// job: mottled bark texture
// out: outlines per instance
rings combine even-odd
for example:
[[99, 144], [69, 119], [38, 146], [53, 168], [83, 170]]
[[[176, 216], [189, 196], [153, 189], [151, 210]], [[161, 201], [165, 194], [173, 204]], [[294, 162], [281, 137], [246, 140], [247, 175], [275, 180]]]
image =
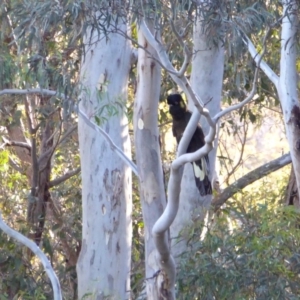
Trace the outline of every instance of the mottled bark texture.
[[[127, 299], [130, 288], [130, 268], [132, 227], [131, 218], [132, 208], [131, 185], [131, 170], [112, 150], [106, 140], [101, 135], [86, 124], [81, 116], [78, 124], [80, 150], [82, 182], [82, 203], [83, 207], [82, 232], [82, 246], [77, 265], [79, 299], [87, 295], [93, 299]], [[128, 131], [128, 121], [124, 114], [123, 110], [119, 109], [117, 114], [112, 116], [107, 114], [103, 106], [114, 106], [118, 108], [117, 101], [122, 102], [126, 101], [127, 95], [127, 82], [130, 65], [130, 48], [127, 40], [119, 34], [111, 33], [106, 38], [105, 33], [94, 30], [88, 30], [84, 39], [85, 49], [85, 54], [82, 59], [81, 82], [83, 87], [79, 107], [92, 121], [100, 120], [100, 125], [106, 132], [117, 146], [130, 157], [130, 143]], [[127, 24], [121, 24], [119, 19], [118, 29], [123, 32], [127, 32]], [[108, 33], [111, 28], [107, 28]]]

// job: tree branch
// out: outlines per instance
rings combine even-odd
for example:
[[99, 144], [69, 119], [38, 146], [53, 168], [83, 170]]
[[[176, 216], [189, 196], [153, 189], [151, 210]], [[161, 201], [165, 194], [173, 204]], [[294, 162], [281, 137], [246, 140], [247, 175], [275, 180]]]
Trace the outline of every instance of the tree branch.
[[174, 24], [173, 20], [170, 20], [170, 23], [172, 30], [174, 33], [176, 37], [184, 52], [184, 61], [178, 75], [179, 77], [184, 75], [189, 64], [191, 60], [192, 56], [190, 51], [188, 47], [180, 35], [177, 31]]
[[[269, 66], [263, 59], [262, 61], [262, 55], [259, 54], [251, 40], [248, 37], [243, 31], [242, 33], [243, 37], [243, 41], [248, 48], [248, 50], [254, 60], [259, 68], [261, 69], [274, 85], [277, 87], [279, 79], [279, 78], [276, 74]], [[264, 41], [264, 43], [266, 39], [268, 34], [269, 34], [270, 28], [266, 33]], [[265, 42], [264, 44], [264, 49], [265, 47]]]
[[77, 128], [77, 124], [73, 126], [68, 129], [62, 136], [59, 141], [58, 145], [59, 145], [65, 141]]
[[[207, 145], [206, 149], [208, 152], [204, 154], [207, 154], [213, 147], [213, 142], [215, 137], [216, 129], [216, 123], [211, 117], [208, 110], [204, 107], [204, 103], [195, 93], [186, 77], [175, 69], [171, 63], [167, 54], [161, 42], [157, 41], [152, 34], [144, 20], [141, 21], [140, 27], [144, 35], [147, 40], [156, 51], [161, 61], [162, 65], [170, 75], [174, 81], [174, 82], [178, 84], [186, 94], [193, 102], [197, 110], [194, 110], [191, 119], [179, 144], [178, 149], [178, 153], [179, 155], [185, 152], [195, 130], [199, 120], [200, 114], [204, 115], [210, 127], [209, 134], [204, 138]], [[176, 163], [173, 167], [177, 168], [178, 166]]]
[[291, 162], [291, 157], [289, 153], [274, 160], [255, 169], [239, 179], [231, 185], [226, 188], [222, 193], [213, 199], [212, 204], [214, 211], [216, 211], [232, 196], [240, 191], [244, 188], [252, 183], [285, 166]]
[[[235, 105], [231, 106], [217, 114], [213, 117], [214, 122], [218, 122], [219, 119], [230, 112], [234, 110], [236, 110], [242, 107], [252, 100], [254, 96], [256, 91], [258, 74], [259, 68], [263, 70], [265, 73], [268, 68], [269, 75], [272, 75], [272, 77], [277, 76], [277, 83], [278, 81], [278, 77], [269, 67], [263, 60], [263, 57], [266, 51], [266, 40], [269, 34], [270, 30], [270, 27], [269, 29], [264, 37], [263, 42], [263, 50], [261, 54], [262, 55], [258, 54], [254, 47], [254, 46], [250, 40], [242, 30], [241, 32], [244, 36], [243, 40], [246, 44], [247, 45], [249, 50], [257, 65], [254, 76], [252, 89], [246, 98], [241, 102]], [[253, 52], [255, 49], [255, 53]]]
[[[42, 154], [39, 158], [39, 162], [43, 160], [43, 159], [51, 154], [50, 157], [51, 157], [56, 148], [68, 138], [77, 128], [77, 124], [69, 128], [61, 138], [58, 138], [57, 142], [50, 148]], [[53, 133], [53, 134], [54, 135], [56, 132]], [[58, 135], [61, 136], [61, 134]]]
[[[58, 131], [59, 135], [57, 141], [54, 143], [53, 141], [53, 146], [49, 148], [49, 149], [42, 153], [38, 160], [39, 165], [40, 169], [39, 170], [40, 172], [44, 170], [47, 166], [48, 163], [52, 157], [59, 143], [62, 129], [62, 120], [60, 120], [60, 123]], [[47, 144], [51, 139], [54, 140], [54, 135], [57, 133], [54, 131], [44, 144]], [[42, 162], [44, 163], [42, 166]]]
[[[27, 101], [27, 99], [25, 99], [25, 112], [27, 120], [30, 135], [31, 143], [31, 150], [32, 170], [32, 175], [31, 190], [32, 196], [35, 196], [36, 190], [37, 185], [38, 187], [39, 167], [37, 153], [37, 149], [35, 133], [33, 128], [32, 121], [29, 110], [29, 105]], [[1, 91], [0, 94], [1, 96]]]
[[8, 140], [7, 138], [3, 136], [2, 138], [4, 142], [4, 145], [1, 145], [1, 148], [7, 146], [14, 146], [24, 148], [29, 150], [30, 152], [31, 150], [31, 146], [27, 143], [26, 142], [12, 141]]
[[[138, 171], [136, 166], [131, 159], [127, 157], [125, 153], [118, 147], [114, 143], [106, 132], [96, 124], [89, 120], [85, 113], [78, 109], [78, 113], [83, 119], [89, 127], [93, 128], [96, 131], [103, 135], [107, 141], [110, 145], [112, 150], [117, 153], [122, 160], [131, 168], [134, 173], [138, 176]], [[55, 91], [46, 89], [28, 89], [24, 90], [12, 89], [5, 89], [1, 91], [0, 92], [0, 96], [6, 94], [20, 94], [24, 95], [29, 94], [37, 94], [53, 96], [55, 95], [60, 98], [65, 99], [64, 95], [63, 94], [59, 94]], [[63, 136], [62, 140], [65, 137]]]
[[258, 73], [259, 69], [257, 68], [256, 68], [254, 77], [252, 89], [246, 98], [241, 102], [235, 105], [233, 105], [225, 109], [214, 116], [213, 120], [217, 123], [219, 119], [229, 113], [235, 110], [237, 110], [244, 106], [253, 99], [254, 95], [255, 95], [257, 83]]
[[57, 95], [56, 91], [44, 89], [37, 88], [35, 89], [26, 89], [22, 90], [18, 89], [5, 89], [1, 91], [0, 92], [0, 96], [7, 94], [16, 94], [20, 95], [37, 94], [53, 96]]
[[58, 185], [63, 182], [75, 175], [77, 175], [81, 170], [80, 166], [79, 168], [76, 169], [68, 172], [62, 176], [53, 180], [49, 182], [49, 188], [51, 188]]
[[26, 175], [26, 174], [22, 168], [10, 157], [9, 160], [10, 166], [15, 170], [20, 173], [24, 175]]
[[4, 232], [9, 236], [15, 239], [22, 244], [29, 248], [34, 254], [38, 256], [43, 265], [46, 272], [52, 284], [54, 300], [62, 300], [61, 289], [59, 281], [49, 261], [46, 256], [38, 246], [32, 241], [20, 233], [16, 231], [11, 228], [6, 224], [4, 222], [0, 212], [0, 229]]
[[112, 150], [113, 151], [129, 166], [136, 175], [137, 176], [139, 177], [137, 167], [129, 157], [115, 144], [107, 133], [100, 127], [89, 119], [85, 113], [78, 108], [78, 113], [83, 119], [87, 125], [102, 135], [106, 140], [109, 144]]

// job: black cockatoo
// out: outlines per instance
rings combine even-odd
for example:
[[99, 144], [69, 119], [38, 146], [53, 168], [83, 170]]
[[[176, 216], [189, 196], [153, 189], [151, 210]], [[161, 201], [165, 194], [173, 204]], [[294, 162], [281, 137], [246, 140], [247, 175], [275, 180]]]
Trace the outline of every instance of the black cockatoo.
[[[186, 105], [180, 94], [172, 94], [167, 97], [167, 102], [169, 106], [169, 111], [172, 117], [173, 121], [172, 129], [174, 137], [176, 138], [178, 145], [180, 141], [184, 131], [191, 117], [191, 112], [187, 110]], [[192, 163], [196, 185], [202, 197], [203, 196], [210, 194], [212, 194], [212, 190], [211, 183], [208, 176], [209, 174], [209, 160], [208, 155], [206, 155], [199, 160]], [[191, 153], [196, 151], [205, 145], [204, 134], [199, 124], [191, 140], [187, 149], [187, 153]]]

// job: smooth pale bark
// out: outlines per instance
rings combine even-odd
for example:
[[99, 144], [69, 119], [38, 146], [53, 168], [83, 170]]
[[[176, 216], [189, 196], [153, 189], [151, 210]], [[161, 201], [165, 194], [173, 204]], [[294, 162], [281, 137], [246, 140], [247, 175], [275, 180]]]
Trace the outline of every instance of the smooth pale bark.
[[138, 73], [138, 78], [136, 96], [134, 110], [134, 124], [135, 144], [136, 158], [140, 180], [139, 185], [144, 222], [145, 240], [145, 253], [146, 289], [148, 299], [161, 299], [161, 293], [165, 295], [163, 286], [168, 287], [162, 282], [166, 279], [160, 273], [157, 277], [153, 276], [160, 268], [157, 258], [154, 241], [151, 232], [154, 224], [162, 213], [166, 203], [159, 142], [158, 119], [158, 107], [160, 91], [161, 77], [161, 68], [155, 60], [150, 58], [150, 54], [157, 59], [156, 50], [150, 46], [147, 42], [140, 29], [138, 35], [138, 43], [145, 48], [138, 50], [138, 63], [137, 67]]
[[[111, 149], [104, 137], [87, 125], [83, 118], [79, 116], [79, 138], [82, 175], [82, 192], [83, 218], [82, 247], [77, 266], [79, 299], [87, 294], [87, 299], [103, 299], [107, 296], [111, 299], [127, 299], [129, 295], [131, 247], [132, 232], [131, 215], [132, 211], [131, 170]], [[119, 34], [111, 33], [106, 37], [101, 32], [99, 37], [97, 31], [89, 30], [84, 38], [86, 55], [82, 58], [81, 80], [84, 91], [80, 100], [80, 109], [93, 120], [98, 108], [113, 101], [127, 100], [127, 82], [130, 65], [130, 48], [127, 40]], [[117, 115], [108, 117], [101, 126], [115, 143], [130, 158], [130, 143], [128, 131], [128, 121], [121, 110]], [[121, 24], [119, 19], [119, 29], [123, 32], [127, 32], [127, 24]], [[101, 91], [101, 102], [97, 95]]]
[[[172, 78], [188, 96], [194, 103], [197, 108], [193, 114], [179, 145], [177, 158], [172, 162], [170, 177], [168, 184], [168, 202], [166, 208], [161, 216], [154, 225], [152, 231], [153, 234], [162, 272], [165, 273], [168, 279], [168, 287], [170, 294], [166, 295], [172, 299], [175, 297], [175, 263], [173, 257], [170, 252], [170, 248], [165, 236], [174, 220], [178, 212], [179, 203], [180, 187], [182, 176], [182, 168], [185, 163], [194, 161], [207, 153], [212, 149], [214, 139], [216, 132], [216, 122], [212, 119], [207, 110], [202, 108], [200, 99], [195, 93], [184, 74], [189, 61], [190, 55], [188, 48], [183, 44], [185, 55], [185, 62], [179, 72], [175, 69], [170, 61], [162, 43], [152, 34], [145, 21], [146, 20], [142, 20], [140, 27], [148, 42], [156, 51], [161, 63], [168, 72]], [[184, 149], [186, 149], [190, 139], [197, 125], [201, 112], [204, 116], [211, 126], [207, 137], [206, 138], [206, 145], [194, 153], [184, 154]], [[172, 252], [179, 253], [177, 245], [172, 250]]]
[[[185, 56], [185, 62], [179, 72], [176, 70], [171, 63], [163, 45], [158, 39], [154, 37], [144, 20], [141, 21], [140, 27], [147, 40], [156, 51], [161, 63], [168, 72], [172, 78], [188, 96], [194, 103], [197, 108], [193, 114], [189, 123], [185, 131], [178, 148], [178, 157], [172, 162], [170, 177], [168, 185], [168, 202], [166, 208], [161, 216], [154, 225], [152, 230], [154, 237], [157, 250], [159, 254], [159, 258], [162, 270], [166, 274], [169, 281], [170, 299], [175, 296], [174, 287], [175, 289], [175, 266], [173, 256], [171, 255], [169, 246], [165, 238], [165, 233], [168, 231], [176, 216], [180, 218], [182, 211], [178, 210], [179, 204], [180, 185], [182, 177], [182, 168], [185, 163], [197, 160], [202, 156], [209, 152], [213, 148], [213, 144], [216, 133], [216, 129], [217, 121], [213, 120], [207, 109], [203, 109], [201, 105], [201, 100], [194, 91], [186, 77], [184, 76], [190, 55], [188, 48], [183, 44]], [[209, 133], [206, 137], [206, 145], [194, 153], [184, 154], [184, 148], [185, 150], [194, 131], [200, 116], [200, 113], [204, 115], [207, 121], [210, 125]], [[179, 255], [181, 246], [177, 242], [173, 244], [172, 252]], [[179, 225], [173, 232], [173, 237], [178, 236], [179, 231], [178, 227], [182, 228], [182, 221], [178, 221]], [[186, 203], [187, 199], [181, 199]], [[189, 214], [188, 218], [190, 221], [191, 217]], [[193, 191], [189, 190], [190, 195]], [[188, 220], [185, 217], [183, 221]]]
[[[224, 48], [219, 45], [219, 48], [213, 47], [203, 32], [201, 19], [194, 26], [193, 40], [194, 44], [192, 64], [191, 85], [194, 91], [203, 102], [204, 106], [209, 110], [211, 117], [215, 116], [220, 110], [221, 95], [223, 78], [224, 56]], [[173, 245], [173, 251], [176, 256], [186, 250], [186, 241], [183, 235], [178, 240], [177, 239], [184, 228], [204, 219], [205, 213], [211, 202], [212, 195], [201, 197], [198, 190], [195, 185], [194, 176], [191, 164], [186, 164], [182, 180], [181, 187], [179, 212], [171, 227], [171, 234]], [[214, 148], [209, 154], [210, 162], [210, 179], [212, 180], [214, 176], [217, 144], [215, 139]], [[209, 131], [209, 126], [205, 119], [201, 117], [201, 125], [206, 136]], [[193, 110], [194, 104], [189, 102], [189, 109]]]
[[[299, 8], [296, 1], [284, 1], [284, 10], [283, 15], [287, 14], [282, 21], [281, 44], [280, 74], [277, 89], [282, 108], [288, 142], [289, 144], [293, 167], [297, 183], [298, 191], [300, 191], [300, 108], [297, 85], [298, 83], [298, 78], [296, 66], [297, 56], [298, 51], [296, 37], [297, 27], [299, 23], [298, 16], [296, 12]], [[295, 9], [294, 13], [291, 9]]]

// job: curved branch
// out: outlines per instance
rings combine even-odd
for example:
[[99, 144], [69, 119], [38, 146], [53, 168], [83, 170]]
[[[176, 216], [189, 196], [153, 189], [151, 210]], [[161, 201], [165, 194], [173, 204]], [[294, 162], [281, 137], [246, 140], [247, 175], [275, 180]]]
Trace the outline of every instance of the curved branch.
[[219, 195], [213, 199], [212, 204], [214, 211], [217, 211], [228, 199], [241, 190], [252, 183], [273, 172], [285, 166], [291, 162], [291, 157], [289, 153], [278, 158], [259, 167], [245, 175], [229, 186]]
[[46, 272], [50, 280], [52, 285], [53, 291], [54, 300], [62, 300], [62, 297], [60, 284], [56, 275], [49, 261], [46, 256], [38, 246], [32, 241], [20, 233], [11, 228], [6, 224], [4, 222], [0, 212], [0, 229], [4, 232], [9, 236], [15, 239], [22, 244], [29, 248], [34, 254], [38, 256], [43, 265]]
[[257, 68], [256, 68], [254, 77], [252, 89], [246, 98], [241, 102], [235, 105], [233, 105], [216, 114], [213, 119], [217, 123], [219, 119], [227, 114], [244, 106], [253, 99], [254, 95], [255, 95], [257, 83], [258, 73], [259, 69]]

